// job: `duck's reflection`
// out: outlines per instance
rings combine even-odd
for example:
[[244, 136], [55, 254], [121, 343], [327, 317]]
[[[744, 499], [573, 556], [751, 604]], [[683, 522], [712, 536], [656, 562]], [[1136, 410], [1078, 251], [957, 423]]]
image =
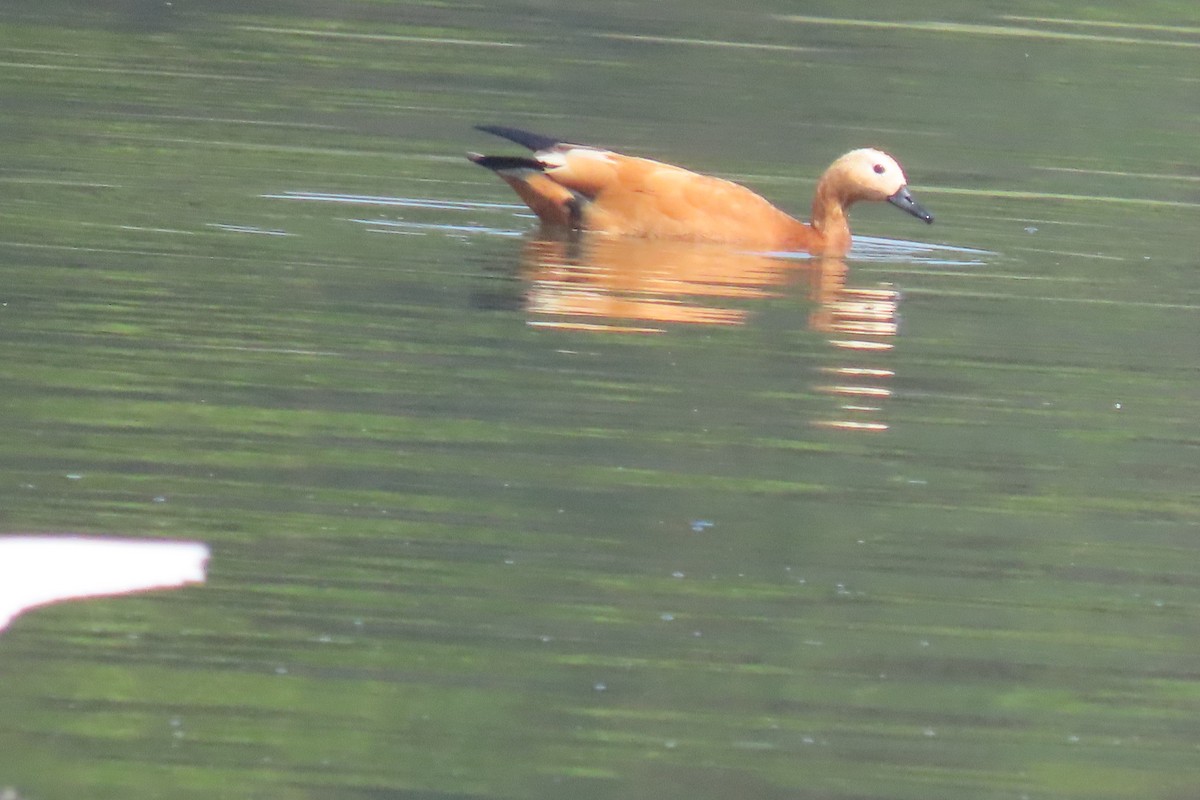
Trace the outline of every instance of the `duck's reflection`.
[[889, 386], [895, 373], [879, 362], [892, 347], [897, 330], [898, 292], [886, 287], [867, 288], [847, 286], [848, 268], [843, 259], [795, 259], [748, 252], [717, 245], [674, 241], [581, 235], [558, 238], [542, 235], [529, 240], [522, 254], [522, 270], [526, 285], [526, 310], [533, 326], [615, 333], [662, 333], [669, 324], [734, 325], [745, 324], [749, 311], [720, 301], [758, 299], [793, 293], [799, 285], [813, 303], [808, 327], [827, 335], [830, 345], [840, 353], [841, 366], [825, 367], [818, 391], [839, 398], [838, 413], [812, 422], [819, 426], [864, 431], [886, 431], [881, 404], [891, 393]]

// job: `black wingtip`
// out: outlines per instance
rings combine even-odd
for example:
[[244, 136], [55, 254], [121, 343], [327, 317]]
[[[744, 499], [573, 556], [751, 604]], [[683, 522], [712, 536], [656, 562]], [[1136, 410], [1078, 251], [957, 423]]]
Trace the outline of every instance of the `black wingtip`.
[[485, 155], [474, 152], [467, 152], [467, 158], [474, 163], [485, 168], [495, 171], [522, 169], [543, 170], [543, 165], [535, 159], [517, 156], [493, 156]]
[[501, 137], [534, 151], [551, 149], [561, 142], [557, 139], [510, 127], [493, 125], [478, 125], [474, 127], [480, 131]]

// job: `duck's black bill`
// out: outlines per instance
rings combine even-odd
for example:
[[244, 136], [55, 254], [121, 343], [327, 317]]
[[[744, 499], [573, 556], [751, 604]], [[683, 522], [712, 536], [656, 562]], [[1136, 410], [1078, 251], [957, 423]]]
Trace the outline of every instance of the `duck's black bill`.
[[889, 202], [930, 225], [933, 221], [933, 216], [922, 206], [914, 199], [907, 186], [903, 186], [896, 192], [887, 198]]

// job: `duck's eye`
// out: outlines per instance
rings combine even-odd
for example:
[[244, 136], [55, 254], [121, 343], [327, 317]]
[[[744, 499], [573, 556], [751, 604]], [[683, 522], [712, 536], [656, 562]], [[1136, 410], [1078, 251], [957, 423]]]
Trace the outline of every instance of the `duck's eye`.
[[882, 175], [887, 169], [881, 164], [875, 164], [873, 167], [874, 173]]

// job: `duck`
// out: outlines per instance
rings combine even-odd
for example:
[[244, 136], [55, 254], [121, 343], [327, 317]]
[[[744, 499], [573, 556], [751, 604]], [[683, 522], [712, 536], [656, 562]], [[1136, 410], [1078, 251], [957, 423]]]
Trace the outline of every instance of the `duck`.
[[817, 181], [810, 222], [800, 221], [741, 184], [647, 158], [625, 155], [607, 149], [572, 143], [511, 127], [479, 124], [476, 129], [508, 140], [533, 152], [531, 156], [467, 154], [469, 160], [503, 178], [546, 228], [596, 232], [610, 235], [715, 242], [769, 251], [806, 252], [815, 256], [844, 257], [853, 244], [848, 221], [848, 209], [858, 201], [886, 201], [928, 224], [934, 217], [912, 195], [902, 166], [890, 155], [873, 147], [851, 150], [834, 161]]

